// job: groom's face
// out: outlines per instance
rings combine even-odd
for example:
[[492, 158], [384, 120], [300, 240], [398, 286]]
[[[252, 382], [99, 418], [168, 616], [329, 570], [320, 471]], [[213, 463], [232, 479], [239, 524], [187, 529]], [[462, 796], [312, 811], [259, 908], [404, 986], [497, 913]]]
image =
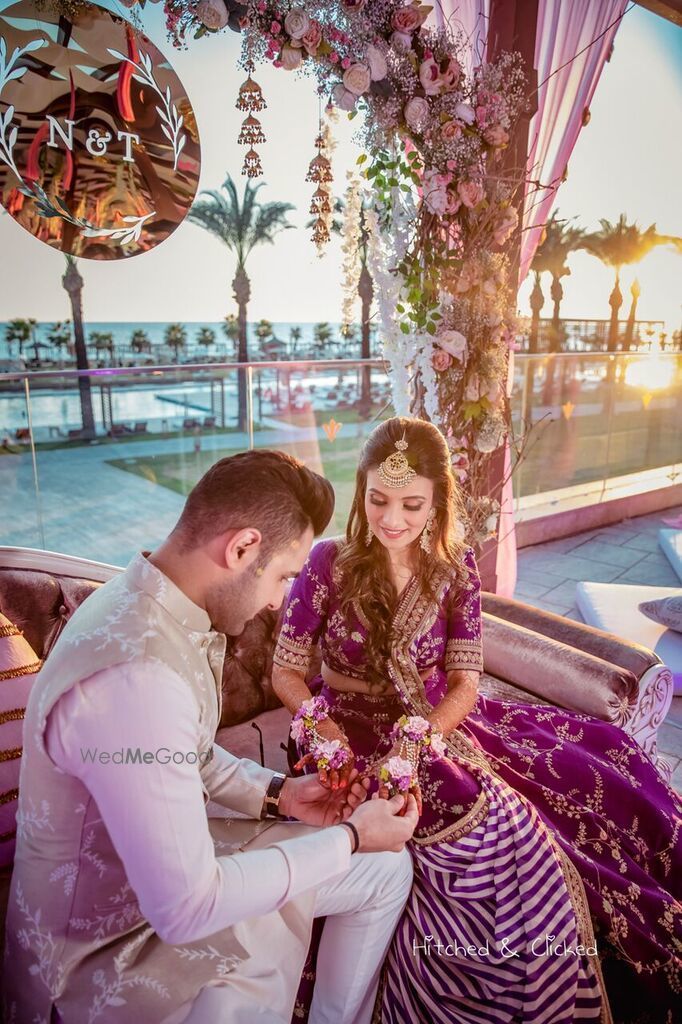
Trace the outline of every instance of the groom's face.
[[229, 635], [238, 636], [243, 632], [245, 625], [261, 611], [267, 608], [276, 610], [280, 608], [291, 582], [300, 572], [311, 548], [314, 537], [313, 529], [309, 526], [301, 536], [274, 553], [268, 560], [260, 565], [256, 562], [249, 565], [238, 575], [215, 585], [208, 594], [207, 609], [214, 629]]

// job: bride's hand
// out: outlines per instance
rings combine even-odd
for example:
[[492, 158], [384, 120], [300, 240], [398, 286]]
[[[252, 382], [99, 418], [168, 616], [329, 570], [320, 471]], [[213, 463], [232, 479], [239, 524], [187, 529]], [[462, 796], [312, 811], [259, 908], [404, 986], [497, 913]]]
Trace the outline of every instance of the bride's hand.
[[[333, 790], [345, 788], [348, 784], [351, 773], [355, 766], [354, 755], [344, 731], [329, 717], [318, 724], [317, 729], [320, 736], [326, 740], [338, 740], [349, 755], [347, 762], [342, 768], [329, 771], [321, 768], [318, 774], [320, 783], [324, 786]], [[299, 770], [313, 761], [313, 755], [309, 752], [296, 763], [295, 770]]]
[[[381, 799], [390, 799], [391, 795], [388, 786], [380, 780], [380, 774], [382, 766], [392, 757], [399, 757], [406, 760], [402, 740], [397, 740], [386, 755], [374, 768], [373, 773], [379, 782], [379, 788], [376, 795]], [[417, 780], [408, 792], [413, 794], [417, 804], [418, 813], [421, 818], [423, 804], [421, 790]], [[407, 805], [407, 800], [405, 800], [405, 804], [401, 811], [397, 812], [399, 816], [405, 815]]]

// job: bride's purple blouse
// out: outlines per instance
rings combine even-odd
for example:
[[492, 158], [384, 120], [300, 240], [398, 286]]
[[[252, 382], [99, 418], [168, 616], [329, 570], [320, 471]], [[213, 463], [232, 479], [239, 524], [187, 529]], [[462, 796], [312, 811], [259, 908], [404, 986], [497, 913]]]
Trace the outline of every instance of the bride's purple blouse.
[[[303, 569], [292, 585], [274, 657], [274, 664], [306, 672], [315, 647], [319, 643], [324, 661], [331, 669], [344, 675], [362, 680], [367, 676], [364, 649], [369, 624], [361, 614], [344, 615], [339, 606], [338, 591], [339, 576], [334, 564], [341, 540], [331, 539], [318, 542], [313, 548]], [[422, 677], [429, 668], [433, 670], [425, 681], [426, 695], [435, 704], [444, 694], [447, 672], [459, 669], [482, 671], [480, 581], [473, 551], [468, 549], [464, 559], [468, 577], [465, 586], [453, 579], [440, 587], [437, 605], [409, 646], [409, 655]], [[413, 576], [402, 593], [396, 611], [397, 618], [403, 605], [411, 600], [418, 580]]]

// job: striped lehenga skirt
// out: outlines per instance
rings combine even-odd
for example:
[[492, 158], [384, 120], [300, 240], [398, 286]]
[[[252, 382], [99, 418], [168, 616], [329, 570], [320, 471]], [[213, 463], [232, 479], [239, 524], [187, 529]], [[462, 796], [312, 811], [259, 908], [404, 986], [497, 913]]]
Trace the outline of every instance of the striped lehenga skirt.
[[[375, 1020], [384, 1024], [481, 1024], [570, 1024], [575, 1021], [672, 1023], [680, 996], [680, 905], [669, 890], [682, 877], [679, 835], [679, 803], [644, 753], [621, 730], [584, 716], [545, 707], [510, 704], [482, 697], [457, 732], [463, 739], [461, 752], [451, 747], [452, 756], [419, 769], [424, 809], [410, 847], [414, 864], [414, 885], [384, 966]], [[390, 729], [402, 712], [399, 698], [340, 692], [321, 686], [335, 721], [346, 730], [360, 771], [366, 771], [390, 749]], [[294, 1020], [305, 1018], [314, 979], [314, 947], [299, 994]], [[628, 826], [635, 819], [636, 835]]]

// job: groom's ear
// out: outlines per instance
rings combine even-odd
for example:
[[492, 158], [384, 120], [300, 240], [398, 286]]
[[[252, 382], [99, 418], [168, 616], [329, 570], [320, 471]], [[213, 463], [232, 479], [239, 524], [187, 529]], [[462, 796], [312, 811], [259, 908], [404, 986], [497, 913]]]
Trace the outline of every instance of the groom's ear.
[[241, 572], [257, 560], [260, 554], [262, 542], [262, 533], [256, 528], [245, 528], [234, 531], [225, 538], [224, 559], [225, 567], [236, 572]]

